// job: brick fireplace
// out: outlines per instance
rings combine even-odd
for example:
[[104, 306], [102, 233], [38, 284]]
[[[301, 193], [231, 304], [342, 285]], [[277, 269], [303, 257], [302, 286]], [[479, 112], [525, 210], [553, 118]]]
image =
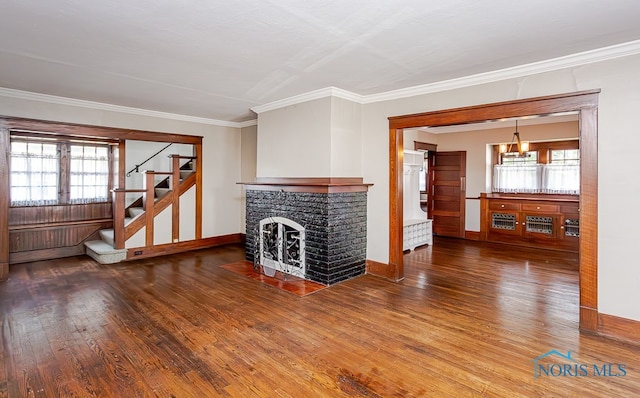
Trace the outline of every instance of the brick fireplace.
[[[261, 242], [260, 237], [273, 236], [265, 233], [264, 225], [283, 225], [289, 223], [302, 227], [304, 240], [301, 259], [294, 260], [304, 263], [304, 275], [291, 273], [322, 284], [331, 285], [364, 274], [366, 270], [367, 191], [370, 184], [363, 184], [360, 178], [262, 178], [253, 183], [246, 183], [246, 259], [251, 262], [264, 260], [265, 254], [270, 258], [269, 265], [273, 265], [277, 250], [272, 248], [272, 254], [261, 252], [266, 247], [274, 247]], [[284, 249], [280, 249], [279, 259], [283, 262], [283, 257], [299, 255], [299, 233], [289, 243], [298, 249], [289, 254]], [[302, 268], [294, 266], [290, 268], [298, 271]], [[279, 237], [285, 236], [281, 231]], [[273, 220], [285, 222], [277, 223]]]

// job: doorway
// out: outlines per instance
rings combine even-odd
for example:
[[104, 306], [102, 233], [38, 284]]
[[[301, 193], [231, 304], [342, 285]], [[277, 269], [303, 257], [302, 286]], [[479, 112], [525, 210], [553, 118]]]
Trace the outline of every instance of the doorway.
[[448, 151], [446, 152], [434, 152], [429, 158], [429, 179], [428, 186], [430, 190], [428, 197], [429, 214], [433, 221], [433, 234], [442, 236], [464, 238], [465, 234], [466, 166], [466, 151]]
[[404, 277], [402, 243], [402, 221], [403, 217], [402, 184], [402, 171], [403, 129], [427, 126], [433, 127], [472, 123], [515, 117], [546, 115], [563, 112], [579, 112], [581, 173], [580, 190], [580, 272], [580, 328], [584, 330], [598, 331], [597, 282], [597, 111], [599, 90], [585, 91], [475, 106], [393, 117], [389, 117], [389, 133], [390, 155], [389, 172], [390, 176], [389, 225], [389, 267], [387, 275], [392, 279], [399, 280]]
[[[404, 140], [413, 141], [413, 149], [424, 154], [424, 163], [419, 175], [420, 187], [420, 209], [427, 213], [427, 218], [432, 220], [432, 229], [434, 235], [462, 238], [465, 238], [466, 176], [466, 151], [437, 151], [437, 145], [430, 143], [414, 140], [416, 134], [404, 134]], [[407, 215], [405, 208], [402, 214]], [[407, 194], [403, 190], [403, 195]]]

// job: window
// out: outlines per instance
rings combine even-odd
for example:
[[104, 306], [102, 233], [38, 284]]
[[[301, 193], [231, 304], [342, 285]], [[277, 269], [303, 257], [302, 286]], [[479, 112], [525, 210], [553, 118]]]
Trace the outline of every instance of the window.
[[551, 164], [580, 165], [580, 154], [579, 149], [565, 149], [555, 150], [551, 149]]
[[501, 164], [494, 165], [493, 184], [493, 192], [515, 193], [519, 192], [524, 193], [539, 193], [541, 190], [541, 183], [538, 162], [538, 155], [537, 151], [527, 151], [524, 156], [518, 156], [518, 152], [500, 154]]
[[64, 141], [42, 140], [20, 136], [11, 138], [10, 185], [11, 206], [34, 206], [104, 202], [108, 201], [110, 168], [110, 147], [105, 144], [87, 144]]
[[580, 182], [579, 178], [580, 172], [580, 165], [578, 143], [577, 139], [567, 141], [531, 143], [531, 151], [527, 152], [527, 156], [520, 156], [516, 153], [499, 154], [497, 145], [494, 149], [497, 161], [493, 170], [493, 183], [492, 188], [493, 192], [516, 193], [579, 194]]
[[525, 165], [525, 164], [529, 165], [538, 163], [538, 155], [537, 151], [529, 151], [525, 152], [525, 156], [519, 156], [518, 152], [510, 152], [501, 154], [501, 163], [504, 165]]
[[10, 176], [11, 182], [11, 205], [43, 205], [54, 204], [58, 203], [59, 181], [59, 168], [60, 158], [57, 144], [19, 141], [11, 141], [11, 160], [10, 164], [11, 170]]
[[104, 146], [71, 145], [70, 186], [70, 203], [104, 202], [108, 200], [109, 161], [108, 154], [108, 147]]
[[541, 165], [537, 164], [515, 163], [508, 164], [494, 165], [493, 186], [494, 192], [515, 193], [539, 193], [542, 191], [541, 170]]
[[578, 149], [563, 149], [555, 150], [551, 149], [550, 164], [546, 165], [543, 172], [543, 182], [545, 193], [555, 193], [578, 194], [580, 187], [580, 162]]

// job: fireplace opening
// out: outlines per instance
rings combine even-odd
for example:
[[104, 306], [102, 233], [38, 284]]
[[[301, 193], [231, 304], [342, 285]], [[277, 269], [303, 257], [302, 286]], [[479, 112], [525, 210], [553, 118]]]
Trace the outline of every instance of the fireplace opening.
[[267, 275], [273, 276], [277, 270], [278, 271], [296, 276], [302, 278], [306, 278], [305, 253], [305, 228], [294, 221], [283, 217], [268, 217], [260, 221], [259, 226], [259, 245], [260, 265], [262, 265]]

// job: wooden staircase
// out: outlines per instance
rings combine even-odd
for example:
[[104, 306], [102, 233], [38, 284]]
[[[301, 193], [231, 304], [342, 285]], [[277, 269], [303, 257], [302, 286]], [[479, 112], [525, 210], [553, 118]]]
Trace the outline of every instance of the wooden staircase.
[[[169, 172], [144, 171], [145, 177], [145, 183], [143, 189], [117, 189], [113, 191], [113, 228], [100, 230], [99, 234], [101, 239], [85, 242], [85, 248], [86, 254], [103, 264], [110, 264], [120, 262], [128, 258], [128, 251], [125, 247], [125, 242], [141, 229], [146, 227], [145, 242], [145, 247], [154, 246], [153, 238], [154, 218], [164, 210], [171, 205], [173, 218], [172, 233], [172, 243], [179, 241], [179, 197], [196, 184], [196, 170], [194, 169], [195, 157], [187, 157], [171, 154], [173, 171]], [[141, 196], [125, 208], [125, 197], [127, 193], [140, 193]], [[157, 175], [167, 175], [159, 182], [154, 184]], [[186, 158], [186, 162], [180, 165]]]

